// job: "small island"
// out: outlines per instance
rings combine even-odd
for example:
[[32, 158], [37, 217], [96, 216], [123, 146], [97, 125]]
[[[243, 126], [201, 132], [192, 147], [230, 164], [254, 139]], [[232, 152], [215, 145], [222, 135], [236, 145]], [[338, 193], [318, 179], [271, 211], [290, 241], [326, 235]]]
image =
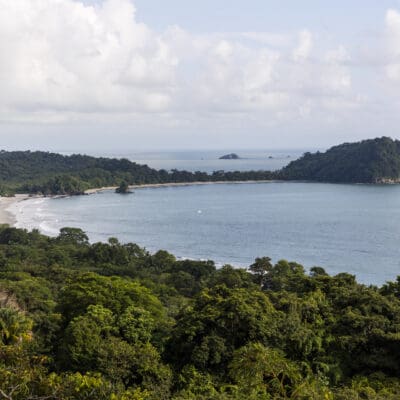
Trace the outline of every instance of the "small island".
[[132, 193], [129, 190], [129, 185], [126, 181], [122, 181], [119, 186], [119, 187], [115, 189], [115, 192], [119, 194], [125, 194]]
[[231, 153], [229, 154], [224, 155], [220, 157], [219, 158], [219, 159], [224, 160], [237, 160], [241, 158], [235, 153]]

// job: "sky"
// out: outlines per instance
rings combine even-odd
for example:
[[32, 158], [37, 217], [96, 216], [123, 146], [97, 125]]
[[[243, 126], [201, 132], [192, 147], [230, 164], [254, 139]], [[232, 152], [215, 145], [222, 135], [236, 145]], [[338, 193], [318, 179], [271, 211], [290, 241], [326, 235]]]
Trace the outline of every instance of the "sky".
[[400, 137], [400, 0], [338, 0], [331, 2], [316, 0], [201, 0], [0, 0], [0, 147], [6, 149], [78, 150], [84, 152], [104, 150], [225, 149], [325, 148], [343, 142], [381, 136]]

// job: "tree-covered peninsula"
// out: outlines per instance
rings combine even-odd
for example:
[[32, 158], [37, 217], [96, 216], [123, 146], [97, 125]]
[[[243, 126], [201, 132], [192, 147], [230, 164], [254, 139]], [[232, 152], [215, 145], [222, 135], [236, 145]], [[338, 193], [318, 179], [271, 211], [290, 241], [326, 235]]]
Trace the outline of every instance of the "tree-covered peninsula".
[[111, 237], [107, 243], [89, 243], [86, 233], [76, 228], [63, 228], [55, 238], [0, 225], [0, 400], [168, 400], [257, 400], [261, 399], [344, 400], [394, 400], [400, 398], [400, 278], [379, 288], [357, 283], [354, 276], [344, 273], [331, 277], [320, 267], [313, 267], [309, 273], [299, 264], [282, 260], [273, 265], [268, 257], [259, 258], [247, 269], [226, 266], [217, 269], [212, 261], [179, 260], [164, 250], [152, 254], [132, 243], [123, 244]]
[[300, 159], [293, 161], [286, 167], [280, 171], [280, 178], [287, 180], [299, 180], [325, 182], [350, 183], [400, 183], [400, 141], [385, 137], [362, 141], [355, 143], [345, 143], [331, 148], [325, 152], [305, 153]]
[[67, 156], [49, 152], [29, 151], [0, 152], [0, 195], [11, 195], [15, 193], [27, 193], [48, 195], [81, 194], [88, 189], [100, 187], [119, 186], [122, 181], [130, 185], [228, 181], [295, 180], [348, 183], [387, 183], [400, 181], [400, 142], [386, 137], [354, 143], [347, 143], [333, 147], [326, 152], [306, 153], [299, 159], [291, 162], [288, 166], [278, 171], [216, 171], [212, 173], [171, 170], [158, 170], [132, 162], [127, 159], [99, 158], [78, 154]]
[[117, 186], [123, 181], [130, 185], [194, 182], [257, 180], [267, 180], [275, 178], [274, 172], [264, 171], [236, 171], [232, 172], [216, 171], [211, 174], [203, 172], [173, 171], [158, 170], [124, 159], [106, 158], [102, 157], [98, 158], [85, 155], [75, 155], [67, 156], [54, 153], [35, 151], [15, 151], [11, 152], [0, 151], [0, 195], [10, 195], [14, 193], [26, 193], [50, 195], [81, 194], [87, 189], [100, 187]]

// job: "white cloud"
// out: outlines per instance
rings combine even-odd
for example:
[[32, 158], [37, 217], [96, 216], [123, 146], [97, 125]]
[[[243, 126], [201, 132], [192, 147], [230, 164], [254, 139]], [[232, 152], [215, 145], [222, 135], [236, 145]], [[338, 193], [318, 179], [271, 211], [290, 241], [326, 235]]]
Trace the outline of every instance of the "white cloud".
[[221, 59], [222, 60], [226, 60], [227, 62], [232, 55], [233, 53], [233, 46], [228, 41], [224, 40], [223, 40], [216, 44], [215, 49], [215, 56]]
[[312, 50], [313, 44], [313, 40], [311, 32], [308, 31], [308, 30], [304, 30], [299, 33], [299, 41], [298, 46], [294, 49], [293, 54], [293, 58], [295, 61], [299, 61], [306, 60], [310, 55]]
[[336, 64], [340, 64], [348, 62], [352, 59], [351, 58], [346, 49], [344, 45], [339, 45], [336, 49], [328, 50], [325, 55], [325, 60], [326, 62]]
[[16, 1], [0, 0], [0, 78], [2, 82], [0, 102], [12, 109], [27, 111], [49, 110], [86, 111], [123, 109], [132, 110], [162, 109], [169, 103], [171, 94], [169, 87], [174, 78], [174, 71], [178, 60], [170, 54], [168, 46], [144, 25], [135, 22], [135, 9], [129, 0], [106, 0], [101, 6], [93, 8], [71, 0], [20, 0]]
[[[87, 6], [76, 0], [0, 0], [0, 120], [30, 120], [27, 114], [34, 114], [35, 120], [51, 121], [64, 120], [70, 115], [75, 121], [81, 115], [109, 114], [109, 118], [119, 118], [122, 113], [136, 117], [156, 113], [174, 121], [185, 120], [184, 113], [191, 113], [191, 119], [202, 118], [203, 113], [236, 113], [267, 121], [297, 118], [308, 118], [332, 110], [348, 109], [357, 107], [359, 96], [353, 92], [351, 72], [346, 63], [350, 58], [346, 47], [335, 44], [331, 49], [326, 43], [318, 44], [309, 30], [303, 30], [298, 33], [248, 32], [192, 34], [175, 25], [162, 33], [155, 32], [148, 26], [137, 21], [134, 4], [129, 0], [105, 0], [98, 6]], [[391, 10], [387, 17], [388, 28], [400, 36], [399, 15]], [[397, 74], [396, 64], [388, 69], [389, 76]]]
[[389, 9], [386, 14], [385, 25], [386, 23], [386, 38], [387, 56], [388, 62], [386, 66], [386, 73], [388, 78], [393, 81], [400, 82], [400, 13], [393, 9]]
[[241, 32], [239, 33], [228, 34], [226, 35], [242, 38], [248, 39], [268, 46], [279, 47], [284, 47], [290, 45], [291, 41], [290, 35], [277, 33], [263, 32]]

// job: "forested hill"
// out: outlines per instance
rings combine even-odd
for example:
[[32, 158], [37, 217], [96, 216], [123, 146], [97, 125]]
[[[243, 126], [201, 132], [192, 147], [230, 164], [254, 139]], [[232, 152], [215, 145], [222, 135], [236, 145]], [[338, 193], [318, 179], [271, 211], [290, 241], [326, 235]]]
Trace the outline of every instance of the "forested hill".
[[107, 243], [89, 243], [86, 233], [76, 228], [63, 228], [55, 238], [0, 225], [0, 399], [28, 400], [306, 400], [398, 400], [400, 396], [400, 278], [379, 288], [358, 284], [353, 276], [345, 273], [330, 277], [321, 267], [314, 267], [308, 274], [300, 264], [282, 260], [273, 265], [268, 257], [257, 258], [248, 270], [229, 266], [216, 268], [212, 261], [179, 260], [164, 250], [151, 254], [133, 243], [123, 244], [111, 237]]
[[282, 179], [293, 180], [300, 180], [326, 182], [359, 183], [379, 183], [400, 182], [400, 141], [384, 137], [353, 143], [346, 143], [331, 148], [323, 153], [319, 152], [315, 153], [305, 153], [300, 159], [293, 161], [286, 167], [281, 170], [280, 174]]
[[128, 185], [170, 183], [195, 182], [267, 180], [273, 179], [352, 183], [371, 183], [400, 182], [400, 142], [387, 137], [383, 137], [354, 143], [347, 143], [336, 146], [323, 153], [305, 153], [300, 159], [293, 161], [286, 167], [279, 171], [236, 171], [232, 172], [216, 171], [211, 174], [200, 172], [158, 170], [132, 162], [127, 159], [99, 158], [80, 154], [68, 156], [46, 152], [16, 151], [12, 152], [0, 151], [0, 195], [11, 195], [15, 193], [30, 193], [50, 195], [61, 194], [81, 194], [87, 189], [106, 186], [117, 186], [124, 182]]
[[216, 171], [212, 174], [174, 170], [170, 171], [153, 169], [145, 165], [140, 165], [125, 159], [99, 158], [83, 155], [64, 156], [59, 154], [45, 152], [17, 151], [12, 152], [0, 151], [0, 194], [4, 195], [16, 193], [67, 194], [82, 194], [86, 189], [107, 186], [118, 186], [123, 180], [130, 184], [142, 184], [205, 181], [218, 181], [259, 180], [272, 179], [275, 174], [267, 171], [231, 172]]

